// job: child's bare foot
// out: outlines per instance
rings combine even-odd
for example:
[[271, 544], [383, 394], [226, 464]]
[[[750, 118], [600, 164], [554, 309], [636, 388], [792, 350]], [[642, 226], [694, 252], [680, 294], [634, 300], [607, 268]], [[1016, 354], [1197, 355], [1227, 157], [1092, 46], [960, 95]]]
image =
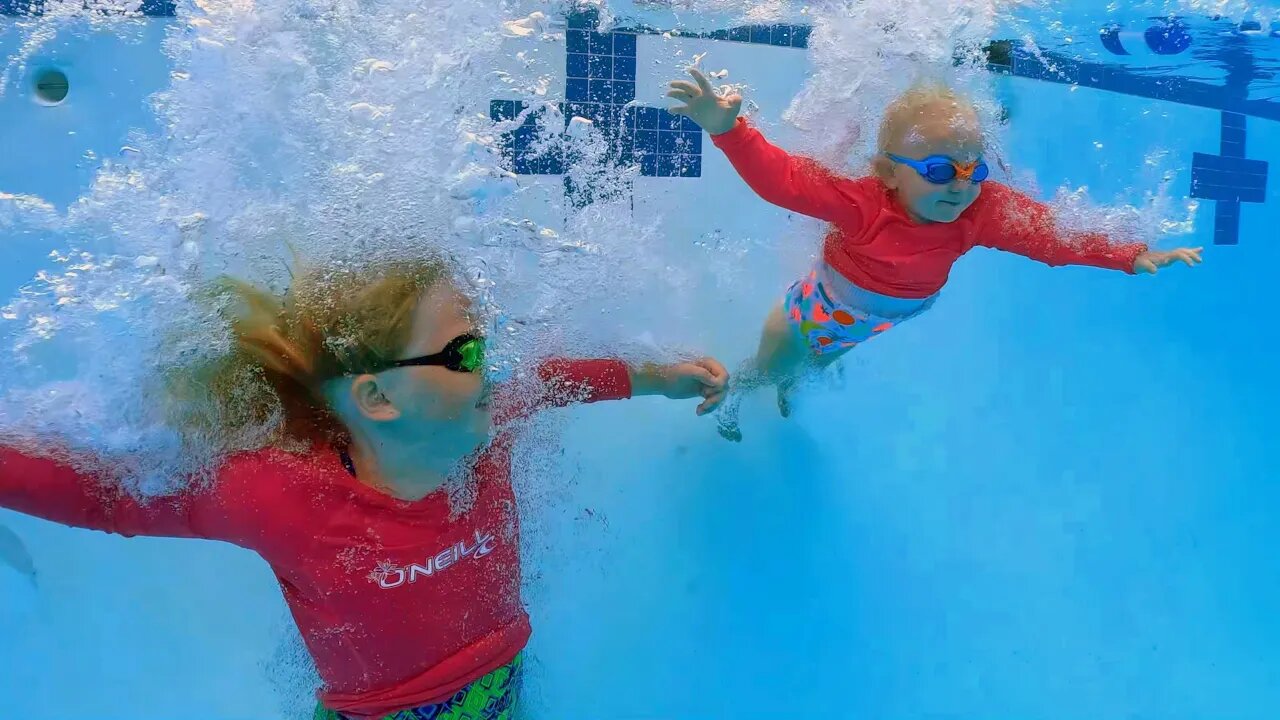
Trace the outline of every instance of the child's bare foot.
[[741, 442], [742, 436], [739, 425], [739, 407], [744, 389], [740, 386], [732, 389], [725, 401], [716, 411], [717, 431], [724, 438], [732, 442]]
[[777, 402], [780, 413], [783, 418], [789, 418], [791, 413], [791, 406], [790, 401], [795, 385], [795, 378], [780, 381], [777, 386]]
[[759, 387], [760, 377], [753, 361], [747, 361], [734, 374], [724, 400], [715, 411], [718, 433], [724, 438], [732, 442], [741, 442], [743, 438], [739, 423], [739, 411], [741, 403], [746, 394]]
[[717, 420], [717, 429], [721, 437], [732, 442], [742, 442], [742, 434], [739, 426], [736, 421], [726, 421], [723, 417]]

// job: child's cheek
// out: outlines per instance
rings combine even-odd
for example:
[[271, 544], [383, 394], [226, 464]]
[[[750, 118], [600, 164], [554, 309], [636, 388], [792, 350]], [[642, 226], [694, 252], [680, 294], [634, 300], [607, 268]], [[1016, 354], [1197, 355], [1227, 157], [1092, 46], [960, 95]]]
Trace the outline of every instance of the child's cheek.
[[915, 182], [909, 188], [910, 201], [912, 206], [917, 208], [926, 206], [930, 204], [935, 200], [936, 190], [934, 186]]
[[966, 207], [974, 202], [979, 196], [981, 192], [981, 185], [974, 184], [971, 188], [968, 196], [968, 200], [966, 204]]

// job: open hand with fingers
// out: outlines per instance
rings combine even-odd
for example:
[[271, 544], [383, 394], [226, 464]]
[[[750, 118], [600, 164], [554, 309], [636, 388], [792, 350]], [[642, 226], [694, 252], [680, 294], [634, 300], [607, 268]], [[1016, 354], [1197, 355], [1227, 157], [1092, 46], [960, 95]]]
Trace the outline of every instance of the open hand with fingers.
[[722, 364], [713, 358], [706, 357], [667, 365], [650, 364], [630, 372], [634, 395], [663, 395], [672, 399], [683, 399], [700, 397], [704, 400], [696, 409], [697, 415], [704, 415], [712, 411], [722, 403], [727, 392], [729, 374]]
[[1136, 259], [1134, 265], [1134, 271], [1138, 273], [1155, 274], [1159, 269], [1178, 262], [1182, 262], [1189, 266], [1194, 267], [1202, 262], [1201, 255], [1203, 247], [1195, 248], [1180, 248], [1170, 251], [1147, 251], [1140, 254]]
[[673, 114], [687, 116], [710, 134], [715, 135], [727, 132], [733, 128], [739, 113], [743, 100], [741, 96], [735, 93], [724, 96], [718, 95], [706, 75], [696, 68], [690, 67], [689, 72], [695, 82], [680, 80], [672, 81], [667, 96], [686, 104], [668, 109]]

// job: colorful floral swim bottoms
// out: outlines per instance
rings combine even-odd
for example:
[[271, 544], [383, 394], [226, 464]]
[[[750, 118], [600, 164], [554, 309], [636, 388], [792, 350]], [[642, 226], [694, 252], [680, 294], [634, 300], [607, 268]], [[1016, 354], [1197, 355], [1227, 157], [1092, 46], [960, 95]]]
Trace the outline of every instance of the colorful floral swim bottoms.
[[919, 308], [904, 316], [889, 318], [837, 303], [832, 298], [814, 270], [808, 277], [793, 284], [784, 298], [784, 313], [805, 339], [814, 353], [820, 355], [847, 350], [916, 316], [931, 307], [934, 298], [923, 300]]
[[[514, 714], [521, 678], [523, 659], [522, 655], [518, 655], [513, 661], [498, 668], [460, 690], [451, 698], [440, 703], [400, 711], [387, 716], [381, 720], [511, 720]], [[318, 706], [312, 720], [347, 720], [343, 714]]]

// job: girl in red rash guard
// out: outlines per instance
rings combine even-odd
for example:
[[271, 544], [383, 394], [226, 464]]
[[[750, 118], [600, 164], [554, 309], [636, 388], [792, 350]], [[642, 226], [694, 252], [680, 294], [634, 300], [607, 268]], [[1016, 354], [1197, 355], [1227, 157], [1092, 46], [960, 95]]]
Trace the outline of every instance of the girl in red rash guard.
[[[830, 222], [822, 257], [808, 276], [796, 282], [767, 318], [756, 357], [737, 376], [743, 388], [777, 383], [780, 410], [787, 415], [787, 390], [803, 370], [825, 367], [855, 346], [930, 309], [954, 262], [978, 244], [1016, 253], [1052, 265], [1085, 265], [1131, 273], [1150, 273], [1175, 262], [1199, 264], [1201, 247], [1154, 252], [1141, 243], [1115, 243], [1101, 233], [1068, 233], [1057, 228], [1050, 208], [1004, 185], [989, 180], [978, 116], [970, 102], [943, 86], [914, 87], [889, 106], [880, 129], [872, 176], [846, 178], [806, 158], [793, 156], [773, 145], [738, 115], [743, 98], [736, 95], [719, 96], [701, 71], [690, 69], [695, 82], [673, 81], [668, 95], [685, 104], [670, 110], [688, 117], [709, 133], [746, 183], [765, 200], [789, 210]], [[729, 440], [741, 440], [736, 410], [743, 393], [734, 393], [718, 415], [719, 432]]]
[[[50, 447], [0, 447], [0, 506], [69, 525], [122, 534], [220, 539], [256, 552], [270, 564], [323, 681], [316, 719], [427, 718], [507, 720], [514, 709], [529, 620], [521, 601], [517, 514], [510, 474], [512, 437], [496, 425], [541, 407], [660, 394], [672, 398], [703, 397], [701, 412], [719, 402], [728, 376], [714, 359], [632, 369], [618, 360], [553, 360], [540, 365], [528, 380], [491, 392], [483, 381], [484, 343], [468, 314], [469, 304], [450, 281], [446, 264], [426, 259], [302, 274], [283, 299], [236, 281], [225, 285], [239, 309], [233, 311], [234, 350], [191, 378], [217, 410], [202, 431], [229, 435], [276, 412], [284, 416], [272, 444], [229, 456], [208, 482], [195, 482], [179, 496], [140, 501], [109, 480], [110, 470], [85, 472], [86, 460]], [[452, 509], [446, 484], [455, 477], [474, 488], [466, 507]]]

